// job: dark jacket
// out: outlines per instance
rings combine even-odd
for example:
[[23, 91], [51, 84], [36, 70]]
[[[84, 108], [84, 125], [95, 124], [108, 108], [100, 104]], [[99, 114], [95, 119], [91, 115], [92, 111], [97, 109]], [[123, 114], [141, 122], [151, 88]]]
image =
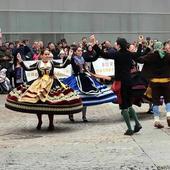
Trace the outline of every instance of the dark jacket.
[[115, 63], [115, 80], [120, 80], [124, 82], [130, 84], [132, 80], [131, 79], [131, 75], [130, 71], [132, 67], [133, 62], [132, 61], [132, 53], [128, 51], [124, 50], [119, 50], [121, 51], [116, 52], [114, 57]]
[[[115, 61], [115, 80], [119, 80], [127, 84], [131, 84], [132, 80], [131, 79], [131, 75], [130, 71], [133, 65], [133, 63], [132, 59], [138, 57], [136, 56], [140, 55], [139, 51], [140, 53], [140, 50], [138, 50], [139, 52], [135, 53], [130, 52], [126, 50], [121, 50], [117, 51], [113, 50], [110, 50], [105, 53], [101, 51], [100, 54], [103, 58], [112, 59], [116, 60]], [[97, 51], [97, 47], [95, 47], [96, 52]]]
[[142, 71], [143, 76], [147, 78], [147, 79], [154, 78], [170, 78], [170, 54], [167, 54], [163, 57], [165, 58], [161, 58], [158, 52], [159, 51], [156, 51], [152, 53], [149, 53], [146, 55], [138, 58], [137, 61], [140, 63], [144, 63], [144, 65]]
[[89, 68], [89, 70], [90, 72], [95, 73], [95, 69], [94, 69], [92, 61], [93, 62], [97, 60], [99, 56], [98, 53], [95, 52], [95, 50], [89, 51], [87, 49], [87, 51], [82, 54], [84, 55], [82, 55], [86, 63], [87, 61]]

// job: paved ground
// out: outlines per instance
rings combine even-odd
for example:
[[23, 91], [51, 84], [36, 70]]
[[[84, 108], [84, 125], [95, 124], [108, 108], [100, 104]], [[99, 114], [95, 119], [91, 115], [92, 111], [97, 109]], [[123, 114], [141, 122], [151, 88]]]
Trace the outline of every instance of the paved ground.
[[107, 104], [88, 108], [88, 117], [89, 123], [86, 124], [81, 122], [81, 114], [75, 114], [76, 123], [69, 123], [67, 116], [55, 116], [55, 129], [52, 133], [47, 131], [48, 121], [47, 116], [44, 115], [43, 129], [40, 131], [35, 130], [37, 120], [35, 115], [29, 114], [19, 113], [8, 110], [4, 107], [5, 95], [1, 95], [0, 98], [0, 170], [63, 170], [99, 170], [163, 170], [170, 169], [170, 130], [166, 125], [164, 109], [162, 108], [162, 121], [165, 126], [164, 130], [158, 130], [153, 127], [153, 123], [152, 116], [144, 113], [148, 109], [148, 105], [143, 105], [142, 108], [135, 107], [139, 114], [143, 128], [141, 132], [131, 137], [125, 136], [123, 134], [126, 128], [117, 105]]

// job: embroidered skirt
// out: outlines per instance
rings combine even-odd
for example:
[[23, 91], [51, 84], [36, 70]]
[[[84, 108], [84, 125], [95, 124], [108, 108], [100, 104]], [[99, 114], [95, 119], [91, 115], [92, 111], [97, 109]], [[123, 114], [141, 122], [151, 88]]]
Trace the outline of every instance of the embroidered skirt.
[[[110, 88], [102, 84], [95, 79], [96, 78], [89, 77], [90, 80], [89, 81], [87, 84], [85, 81], [85, 77], [84, 79], [80, 77], [80, 75], [77, 76], [73, 75], [65, 79], [63, 79], [64, 84], [66, 84], [76, 91], [82, 99], [83, 105], [84, 106], [91, 106], [106, 103], [111, 102], [116, 103], [117, 101], [117, 97], [114, 92], [112, 92]], [[90, 88], [90, 84], [89, 82], [91, 82], [91, 86]], [[82, 88], [85, 87], [85, 90]], [[88, 88], [89, 90], [89, 91], [87, 90]], [[84, 81], [81, 81], [82, 80]]]
[[26, 85], [22, 85], [14, 89], [8, 94], [5, 105], [7, 108], [15, 111], [31, 113], [38, 114], [36, 113], [47, 114], [62, 114], [60, 115], [68, 114], [72, 114], [80, 112], [83, 108], [82, 101], [80, 97], [74, 90], [69, 87], [67, 87], [61, 83], [57, 80], [47, 77], [43, 76], [42, 78], [39, 78], [31, 83], [31, 85], [27, 84]]

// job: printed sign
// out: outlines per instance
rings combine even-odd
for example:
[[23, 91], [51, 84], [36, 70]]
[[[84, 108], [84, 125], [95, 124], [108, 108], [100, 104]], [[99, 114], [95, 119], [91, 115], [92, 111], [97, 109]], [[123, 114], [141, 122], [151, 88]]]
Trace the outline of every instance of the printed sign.
[[[62, 78], [69, 77], [71, 74], [71, 65], [69, 65], [65, 68], [56, 68], [54, 69], [54, 73], [57, 78]], [[37, 70], [32, 70], [34, 71], [26, 71], [26, 76], [28, 81], [34, 80], [34, 79], [38, 78], [38, 74]], [[28, 66], [29, 66], [35, 63], [37, 61], [24, 61], [24, 63]], [[60, 63], [61, 63], [61, 60], [53, 60]]]
[[[113, 76], [115, 75], [114, 64], [114, 60], [108, 59], [99, 58], [97, 61], [93, 62], [93, 64], [96, 74], [98, 74], [106, 76]], [[55, 75], [56, 77], [61, 78], [65, 78], [71, 76], [72, 70], [72, 69], [71, 65], [69, 65], [65, 68], [56, 68], [54, 69]], [[37, 70], [33, 70], [35, 71], [26, 71], [26, 76], [28, 81], [30, 81], [34, 79], [38, 78], [38, 74]], [[24, 61], [24, 63], [28, 66], [29, 66], [35, 63], [37, 61]], [[60, 63], [61, 63], [61, 60], [53, 60]]]
[[100, 59], [98, 59], [94, 62], [93, 63], [94, 68], [96, 73], [101, 75], [110, 76], [114, 76], [115, 74], [114, 64], [114, 60], [108, 59], [98, 58]]

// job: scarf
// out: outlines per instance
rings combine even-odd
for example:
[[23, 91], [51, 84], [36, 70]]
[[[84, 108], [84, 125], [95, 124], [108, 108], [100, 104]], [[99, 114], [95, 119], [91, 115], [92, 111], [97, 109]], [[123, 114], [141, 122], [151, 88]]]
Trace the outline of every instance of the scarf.
[[166, 53], [166, 52], [162, 50], [163, 48], [163, 43], [159, 41], [157, 41], [156, 43], [155, 41], [154, 48], [155, 51], [158, 51], [159, 54], [161, 59], [165, 57]]

